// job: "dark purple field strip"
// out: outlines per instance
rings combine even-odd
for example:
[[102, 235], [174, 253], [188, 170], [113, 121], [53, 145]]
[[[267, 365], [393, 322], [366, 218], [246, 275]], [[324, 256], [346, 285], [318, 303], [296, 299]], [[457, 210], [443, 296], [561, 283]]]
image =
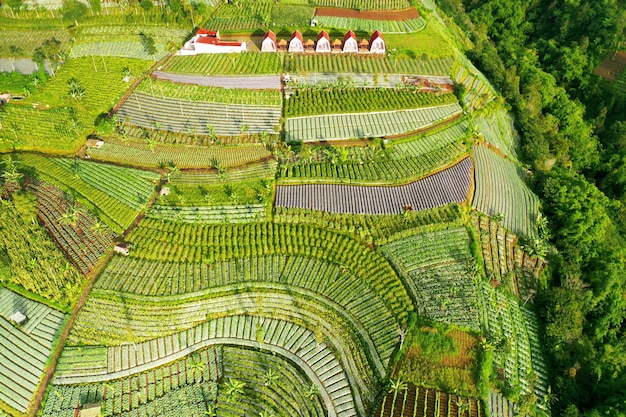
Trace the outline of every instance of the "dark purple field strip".
[[255, 76], [212, 76], [190, 75], [171, 73], [160, 71], [156, 71], [152, 73], [156, 78], [170, 81], [178, 83], [191, 84], [213, 87], [249, 89], [281, 89], [281, 75]]
[[450, 203], [465, 201], [471, 182], [470, 176], [472, 167], [471, 158], [465, 158], [456, 165], [430, 176], [402, 186], [363, 186], [328, 184], [285, 185], [277, 187], [276, 198], [276, 206], [281, 207], [309, 209], [338, 213], [365, 214], [399, 214], [403, 212], [403, 207], [409, 206], [418, 211], [430, 209]]

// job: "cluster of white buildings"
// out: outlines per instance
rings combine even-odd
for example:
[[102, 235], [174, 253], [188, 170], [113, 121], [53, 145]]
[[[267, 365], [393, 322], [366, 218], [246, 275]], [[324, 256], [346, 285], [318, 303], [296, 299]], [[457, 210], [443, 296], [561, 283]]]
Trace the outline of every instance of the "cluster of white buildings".
[[[289, 41], [285, 39], [277, 40], [275, 33], [270, 30], [264, 36], [261, 47], [261, 52], [275, 52], [279, 51], [296, 52], [306, 52], [327, 53], [332, 52], [355, 53], [385, 53], [385, 44], [382, 35], [379, 31], [375, 31], [369, 39], [362, 39], [358, 41], [354, 32], [350, 30], [345, 34], [343, 40], [337, 39], [331, 42], [329, 35], [324, 29], [319, 33], [316, 42], [312, 39], [304, 40], [301, 32], [296, 30], [292, 35]], [[246, 51], [246, 43], [242, 42], [221, 40], [219, 31], [210, 31], [201, 28], [183, 47], [177, 54], [182, 55], [192, 55], [212, 53], [238, 53]]]
[[378, 30], [373, 33], [369, 40], [363, 39], [359, 42], [356, 37], [355, 33], [351, 30], [345, 33], [343, 41], [337, 39], [331, 42], [329, 35], [324, 29], [319, 33], [315, 42], [311, 39], [304, 40], [301, 32], [295, 31], [288, 42], [283, 39], [277, 42], [276, 35], [271, 30], [266, 33], [262, 42], [261, 52], [275, 52], [281, 50], [291, 52], [313, 52], [322, 53], [333, 52], [356, 53], [360, 52], [381, 53], [385, 53], [385, 44], [381, 34]]

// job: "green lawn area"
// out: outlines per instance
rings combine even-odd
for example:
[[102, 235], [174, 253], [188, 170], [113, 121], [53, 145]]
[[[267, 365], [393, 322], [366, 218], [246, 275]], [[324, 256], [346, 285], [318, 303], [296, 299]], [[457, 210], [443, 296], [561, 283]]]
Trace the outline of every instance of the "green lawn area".
[[437, 58], [453, 56], [454, 52], [447, 39], [442, 36], [432, 22], [433, 21], [429, 21], [425, 28], [421, 31], [409, 34], [383, 34], [386, 44], [387, 51], [396, 49], [399, 55], [405, 55], [409, 57], [420, 58], [424, 55], [430, 58]]

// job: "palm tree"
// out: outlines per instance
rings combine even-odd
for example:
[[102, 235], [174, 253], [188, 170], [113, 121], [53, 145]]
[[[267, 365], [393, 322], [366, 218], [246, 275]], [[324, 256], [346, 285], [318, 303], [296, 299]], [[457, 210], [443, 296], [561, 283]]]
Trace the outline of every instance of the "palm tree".
[[308, 386], [306, 392], [305, 390], [305, 395], [309, 400], [313, 400], [314, 398], [320, 394], [320, 393], [317, 387], [313, 384], [312, 384]]
[[265, 374], [264, 376], [265, 382], [264, 386], [272, 387], [276, 385], [276, 383], [280, 378], [280, 377], [274, 370], [270, 368]]
[[214, 402], [209, 402], [207, 405], [207, 410], [203, 413], [209, 417], [216, 417], [217, 413], [216, 411], [217, 407]]
[[187, 363], [188, 368], [195, 382], [197, 382], [196, 377], [199, 373], [201, 382], [203, 378], [203, 373], [206, 368], [206, 366], [199, 355], [193, 355]]
[[457, 400], [457, 413], [459, 416], [463, 415], [461, 416], [469, 415], [469, 413], [471, 409], [471, 404], [469, 400], [465, 401], [462, 400], [462, 399], [458, 399], [460, 400]]
[[231, 378], [229, 380], [225, 385], [225, 392], [227, 396], [228, 401], [235, 401], [238, 397], [244, 393], [245, 383], [241, 381]]
[[401, 380], [401, 378], [397, 378], [396, 380], [391, 379], [390, 382], [390, 386], [389, 393], [393, 392], [393, 396], [392, 409], [390, 415], [394, 415], [394, 410], [397, 396], [400, 392], [405, 391], [409, 388], [408, 387], [407, 383]]

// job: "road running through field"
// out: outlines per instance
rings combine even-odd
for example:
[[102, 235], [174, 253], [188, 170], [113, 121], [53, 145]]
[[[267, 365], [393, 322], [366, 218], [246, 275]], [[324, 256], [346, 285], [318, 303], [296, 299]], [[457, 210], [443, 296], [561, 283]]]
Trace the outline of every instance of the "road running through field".
[[282, 86], [280, 75], [252, 76], [209, 76], [191, 75], [170, 73], [161, 71], [155, 71], [152, 75], [158, 79], [166, 80], [178, 83], [191, 84], [214, 87], [248, 89], [276, 89], [280, 90]]

